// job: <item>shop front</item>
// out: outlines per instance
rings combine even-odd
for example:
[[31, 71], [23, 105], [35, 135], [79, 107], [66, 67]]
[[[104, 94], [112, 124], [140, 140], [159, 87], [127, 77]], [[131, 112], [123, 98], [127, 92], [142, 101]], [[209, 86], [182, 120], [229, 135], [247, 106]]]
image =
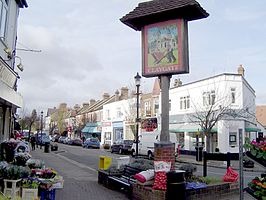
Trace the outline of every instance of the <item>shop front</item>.
[[12, 70], [3, 60], [0, 60], [0, 141], [2, 141], [10, 138], [11, 137], [11, 133], [13, 133], [14, 121], [14, 116], [16, 112], [16, 109], [22, 107], [23, 103], [23, 100], [21, 95], [15, 90], [16, 86], [17, 77], [17, 73]]
[[123, 121], [117, 121], [119, 122], [114, 122], [112, 123], [113, 131], [113, 141], [115, 141], [119, 140], [124, 139], [123, 130]]
[[102, 128], [101, 141], [101, 145], [106, 144], [111, 145], [112, 143], [112, 139], [111, 134], [112, 136], [112, 123], [110, 122], [102, 122]]
[[85, 127], [81, 130], [82, 135], [87, 139], [87, 138], [96, 137], [101, 141], [101, 135], [102, 127], [100, 122], [95, 122], [97, 123], [87, 123]]

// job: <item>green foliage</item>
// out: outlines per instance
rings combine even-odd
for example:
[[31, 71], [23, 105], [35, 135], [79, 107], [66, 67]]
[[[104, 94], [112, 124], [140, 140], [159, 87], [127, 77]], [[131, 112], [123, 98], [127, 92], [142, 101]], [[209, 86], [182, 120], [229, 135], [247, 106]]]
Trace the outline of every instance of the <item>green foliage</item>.
[[128, 164], [132, 167], [140, 169], [143, 171], [150, 169], [154, 169], [154, 162], [150, 160], [139, 158], [137, 159], [135, 159], [132, 163]]
[[187, 179], [186, 181], [189, 182], [195, 182], [206, 183], [207, 185], [220, 183], [223, 182], [221, 178], [217, 177], [213, 177], [207, 176], [205, 177], [192, 175], [192, 176]]
[[4, 171], [4, 176], [3, 174], [4, 179], [15, 180], [22, 178], [28, 177], [30, 173], [30, 169], [25, 167], [14, 165], [11, 164], [5, 168]]
[[37, 189], [39, 186], [39, 182], [36, 180], [27, 179], [23, 179], [22, 182], [22, 187], [24, 188], [33, 189]]

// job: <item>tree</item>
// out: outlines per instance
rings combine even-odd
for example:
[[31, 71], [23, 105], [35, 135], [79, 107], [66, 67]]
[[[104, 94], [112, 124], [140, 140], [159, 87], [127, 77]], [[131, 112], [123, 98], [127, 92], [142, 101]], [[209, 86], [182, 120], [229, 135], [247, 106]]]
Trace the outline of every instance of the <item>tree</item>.
[[231, 94], [222, 93], [217, 87], [215, 90], [208, 90], [211, 92], [202, 92], [203, 96], [203, 104], [198, 103], [196, 104], [195, 102], [199, 102], [198, 99], [193, 102], [192, 100], [192, 105], [194, 108], [194, 113], [188, 115], [189, 121], [199, 125], [206, 138], [206, 151], [209, 152], [211, 151], [211, 134], [217, 122], [224, 119], [228, 120], [233, 119], [238, 119], [246, 121], [255, 124], [253, 115], [252, 117], [252, 113], [248, 112], [251, 107], [253, 106], [246, 103], [244, 103], [245, 107], [237, 109], [232, 108], [232, 103], [234, 103], [238, 97], [234, 96]]
[[29, 134], [28, 138], [30, 141], [30, 135], [32, 128], [33, 124], [38, 120], [36, 109], [33, 109], [31, 115], [26, 116], [25, 118], [25, 122], [27, 125], [29, 129]]

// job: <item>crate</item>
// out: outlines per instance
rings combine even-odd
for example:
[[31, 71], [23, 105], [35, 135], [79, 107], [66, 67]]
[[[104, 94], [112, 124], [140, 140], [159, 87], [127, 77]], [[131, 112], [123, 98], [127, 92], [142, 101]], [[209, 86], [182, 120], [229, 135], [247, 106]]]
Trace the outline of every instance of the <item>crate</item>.
[[55, 198], [56, 192], [55, 194], [56, 189], [47, 190], [41, 189], [40, 192], [40, 200], [55, 200]]
[[32, 189], [26, 188], [22, 188], [22, 200], [30, 200], [37, 199], [38, 195], [38, 189]]

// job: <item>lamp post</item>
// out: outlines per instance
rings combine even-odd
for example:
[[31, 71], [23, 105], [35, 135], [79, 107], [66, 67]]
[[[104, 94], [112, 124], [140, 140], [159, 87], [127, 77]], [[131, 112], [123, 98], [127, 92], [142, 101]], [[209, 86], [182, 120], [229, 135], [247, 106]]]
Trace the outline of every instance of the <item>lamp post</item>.
[[136, 122], [137, 123], [136, 126], [136, 133], [135, 137], [136, 145], [136, 159], [138, 156], [138, 151], [139, 135], [139, 124], [140, 120], [139, 115], [139, 96], [140, 94], [139, 89], [140, 85], [141, 77], [138, 72], [137, 74], [134, 78], [135, 80], [137, 100], [136, 105], [137, 109]]
[[41, 134], [40, 145], [40, 149], [42, 149], [42, 137], [43, 123], [43, 111], [41, 111]]

